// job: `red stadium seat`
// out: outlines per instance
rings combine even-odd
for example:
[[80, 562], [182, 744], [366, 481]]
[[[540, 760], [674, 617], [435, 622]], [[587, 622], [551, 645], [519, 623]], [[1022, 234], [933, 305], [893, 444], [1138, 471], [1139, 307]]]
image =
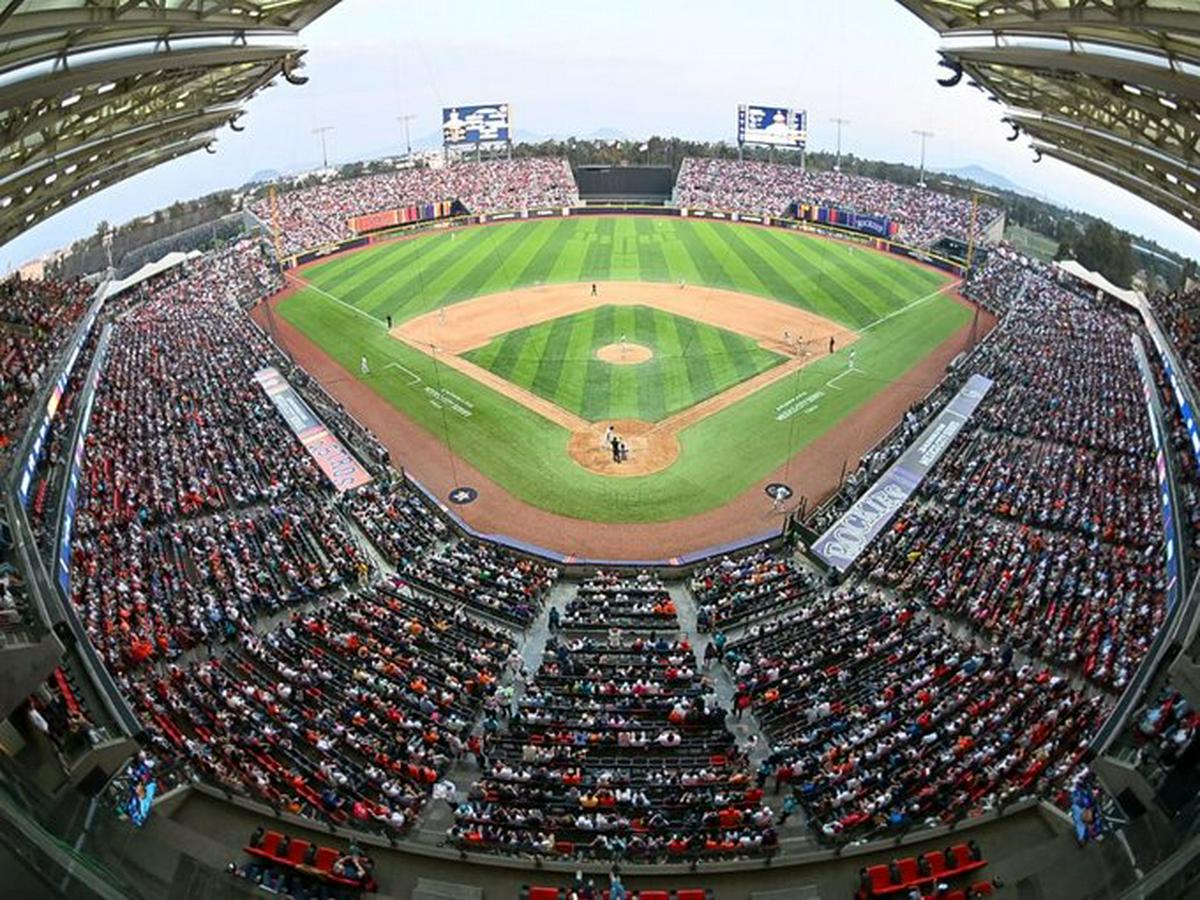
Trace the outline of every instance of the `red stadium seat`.
[[301, 839], [294, 839], [291, 843], [289, 849], [287, 859], [292, 865], [298, 865], [303, 863], [306, 854], [311, 843]]
[[557, 887], [536, 886], [532, 886], [527, 889], [527, 900], [559, 900], [560, 895], [560, 891]]
[[313, 867], [319, 870], [326, 872], [331, 871], [333, 863], [339, 858], [337, 851], [332, 848], [326, 847], [319, 847], [313, 862]]

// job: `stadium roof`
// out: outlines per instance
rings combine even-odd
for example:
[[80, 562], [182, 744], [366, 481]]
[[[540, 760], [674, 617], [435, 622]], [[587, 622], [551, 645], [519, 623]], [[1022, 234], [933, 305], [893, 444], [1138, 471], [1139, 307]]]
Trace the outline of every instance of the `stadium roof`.
[[211, 152], [219, 127], [234, 126], [247, 101], [281, 74], [298, 84], [306, 80], [296, 74], [304, 51], [298, 40], [299, 30], [337, 4], [338, 0], [0, 0], [0, 243], [107, 186], [162, 163], [203, 148]]
[[899, 0], [943, 36], [942, 63], [954, 72], [942, 84], [955, 84], [964, 75], [1007, 108], [1006, 119], [1014, 128], [1013, 140], [1025, 133], [1037, 154], [1061, 159], [1137, 194], [1200, 229], [1200, 0], [948, 0]]

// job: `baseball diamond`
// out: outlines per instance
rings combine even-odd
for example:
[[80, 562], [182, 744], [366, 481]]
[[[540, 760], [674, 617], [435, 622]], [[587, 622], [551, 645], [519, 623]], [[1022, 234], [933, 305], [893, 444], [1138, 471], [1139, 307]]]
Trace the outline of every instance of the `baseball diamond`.
[[[719, 507], [749, 489], [912, 369], [970, 322], [971, 309], [952, 294], [957, 284], [944, 273], [826, 239], [750, 225], [660, 217], [598, 216], [546, 219], [443, 231], [375, 246], [303, 268], [274, 308], [342, 369], [519, 500], [568, 517], [615, 523], [664, 522]], [[627, 454], [619, 463], [597, 451], [608, 419], [625, 422]], [[621, 343], [649, 351], [641, 364], [620, 366], [600, 358], [599, 351], [620, 357]]]

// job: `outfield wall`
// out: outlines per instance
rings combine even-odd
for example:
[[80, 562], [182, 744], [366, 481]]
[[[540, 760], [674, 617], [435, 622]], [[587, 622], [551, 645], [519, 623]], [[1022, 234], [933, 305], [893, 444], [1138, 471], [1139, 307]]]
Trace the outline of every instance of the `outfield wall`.
[[962, 277], [967, 269], [964, 261], [932, 253], [928, 250], [830, 223], [810, 221], [789, 217], [734, 211], [687, 207], [672, 207], [634, 203], [608, 203], [602, 206], [548, 207], [463, 215], [413, 222], [345, 240], [320, 246], [283, 258], [280, 262], [284, 269], [295, 268], [322, 258], [381, 242], [426, 231], [531, 219], [588, 215], [641, 215], [709, 219], [795, 230], [865, 245], [880, 251], [900, 255]]

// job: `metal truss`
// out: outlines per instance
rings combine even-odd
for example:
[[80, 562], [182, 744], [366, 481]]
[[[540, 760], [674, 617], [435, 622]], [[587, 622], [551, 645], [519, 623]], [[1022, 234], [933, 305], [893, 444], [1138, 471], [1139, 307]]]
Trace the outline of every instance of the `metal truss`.
[[246, 102], [280, 75], [298, 84], [303, 52], [297, 31], [334, 6], [336, 0], [0, 0], [0, 242], [6, 241], [54, 213], [120, 179], [179, 156], [214, 145], [217, 130], [228, 124], [236, 130]]
[[933, 0], [899, 0], [905, 6], [937, 30], [946, 41], [942, 64], [954, 73], [941, 83], [954, 84], [964, 77], [1008, 109], [1006, 119], [1014, 128], [1014, 140], [1024, 131], [1036, 152], [1073, 163], [1149, 200], [1196, 227], [1200, 227], [1195, 196], [1200, 187], [1200, 0], [1160, 3], [1141, 0]]

